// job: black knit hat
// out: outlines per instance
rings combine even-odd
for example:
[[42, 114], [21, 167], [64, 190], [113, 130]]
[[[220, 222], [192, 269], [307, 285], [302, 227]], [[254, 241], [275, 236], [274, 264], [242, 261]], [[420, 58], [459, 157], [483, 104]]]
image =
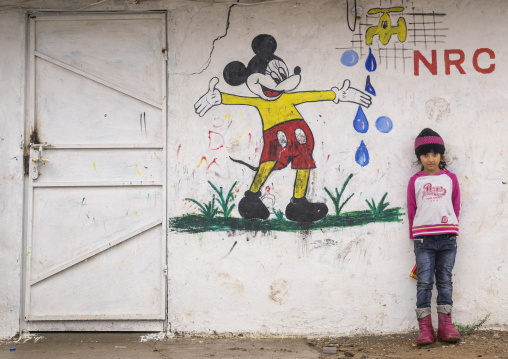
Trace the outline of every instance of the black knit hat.
[[444, 142], [440, 135], [431, 129], [425, 127], [420, 133], [417, 137], [415, 141], [415, 153], [418, 159], [423, 154], [429, 153], [431, 152], [435, 153], [444, 154], [445, 150]]

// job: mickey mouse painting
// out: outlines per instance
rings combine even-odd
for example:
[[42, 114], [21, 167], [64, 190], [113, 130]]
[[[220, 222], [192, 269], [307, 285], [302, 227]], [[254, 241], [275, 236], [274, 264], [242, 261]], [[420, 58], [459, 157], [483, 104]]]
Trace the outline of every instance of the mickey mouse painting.
[[305, 196], [309, 179], [310, 170], [316, 167], [312, 156], [314, 145], [314, 140], [311, 130], [295, 106], [307, 102], [330, 101], [337, 103], [350, 102], [369, 107], [371, 103], [370, 96], [350, 86], [350, 80], [345, 80], [341, 88], [334, 87], [327, 91], [293, 92], [301, 82], [301, 69], [297, 65], [291, 73], [283, 60], [274, 54], [277, 47], [275, 39], [270, 35], [263, 34], [255, 37], [252, 42], [252, 48], [255, 54], [246, 67], [242, 62], [234, 61], [226, 65], [222, 75], [227, 84], [234, 86], [245, 84], [255, 97], [245, 97], [224, 93], [215, 88], [219, 81], [216, 77], [211, 79], [208, 92], [199, 99], [194, 106], [196, 113], [202, 116], [212, 107], [220, 104], [253, 106], [257, 109], [262, 120], [264, 145], [261, 156], [260, 163], [251, 186], [239, 203], [238, 209], [241, 216], [246, 219], [267, 219], [271, 213], [262, 201], [260, 189], [272, 171], [284, 168], [290, 161], [292, 168], [297, 170], [293, 196], [286, 208], [285, 215], [288, 220], [300, 222], [312, 222], [320, 220], [326, 216], [328, 209], [324, 203], [309, 202]]

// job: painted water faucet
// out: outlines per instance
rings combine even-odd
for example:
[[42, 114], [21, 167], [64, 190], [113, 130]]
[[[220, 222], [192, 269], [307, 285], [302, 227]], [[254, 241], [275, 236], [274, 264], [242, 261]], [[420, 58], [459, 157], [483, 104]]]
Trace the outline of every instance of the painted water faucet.
[[407, 34], [407, 29], [405, 20], [402, 16], [398, 20], [398, 26], [392, 26], [390, 17], [388, 14], [391, 12], [401, 12], [405, 9], [402, 7], [393, 7], [391, 8], [382, 9], [380, 8], [375, 8], [368, 11], [368, 14], [372, 14], [383, 13], [383, 14], [380, 18], [379, 25], [368, 28], [366, 32], [366, 45], [371, 45], [373, 41], [373, 37], [376, 35], [379, 35], [379, 40], [383, 45], [387, 45], [390, 40], [391, 36], [397, 34], [399, 42], [405, 42]]
[[238, 209], [241, 216], [246, 219], [268, 219], [270, 212], [261, 199], [260, 189], [272, 171], [284, 168], [291, 162], [291, 166], [296, 172], [293, 196], [286, 208], [285, 215], [288, 220], [300, 222], [313, 222], [324, 218], [328, 212], [327, 204], [309, 202], [306, 197], [310, 170], [316, 167], [313, 157], [314, 137], [308, 125], [296, 108], [297, 105], [308, 102], [331, 101], [336, 103], [349, 102], [368, 107], [371, 103], [371, 97], [363, 92], [351, 87], [349, 80], [345, 80], [341, 88], [335, 87], [325, 91], [294, 92], [301, 81], [301, 68], [296, 66], [291, 73], [286, 63], [276, 55], [277, 41], [270, 35], [263, 34], [255, 37], [252, 42], [252, 49], [255, 54], [246, 67], [241, 61], [233, 61], [226, 65], [223, 72], [224, 81], [231, 86], [239, 86], [245, 84], [254, 96], [250, 98], [222, 92], [216, 88], [219, 80], [215, 77], [210, 80], [208, 91], [194, 105], [196, 113], [202, 116], [212, 107], [220, 104], [254, 106], [258, 111], [262, 122], [264, 144], [259, 165], [253, 168], [256, 172], [252, 183], [239, 204]]

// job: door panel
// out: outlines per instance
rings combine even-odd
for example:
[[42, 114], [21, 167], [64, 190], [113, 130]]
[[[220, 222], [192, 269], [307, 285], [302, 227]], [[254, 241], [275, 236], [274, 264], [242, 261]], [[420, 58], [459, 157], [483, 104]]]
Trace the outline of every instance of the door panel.
[[111, 17], [107, 19], [81, 17], [54, 19], [50, 21], [36, 21], [35, 51], [113, 83], [155, 101], [161, 101], [162, 95], [162, 77], [163, 65], [161, 61], [162, 51], [161, 41], [164, 37], [164, 28], [161, 24], [162, 16], [142, 16], [128, 15], [115, 18]]
[[162, 114], [160, 109], [88, 78], [60, 67], [41, 58], [36, 58], [35, 63], [36, 68], [35, 117], [38, 123], [39, 136], [51, 145], [65, 144], [152, 144], [162, 145]]
[[96, 248], [109, 244], [117, 238], [133, 233], [155, 223], [160, 224], [160, 219], [162, 196], [157, 186], [141, 186], [137, 187], [106, 187], [34, 188], [34, 213], [31, 255], [31, 282], [40, 275], [64, 263], [80, 257]]
[[[32, 290], [33, 301], [31, 308], [31, 316], [33, 320], [56, 319], [66, 320], [83, 318], [92, 319], [164, 319], [160, 312], [161, 301], [160, 284], [162, 274], [158, 269], [163, 256], [161, 245], [156, 239], [162, 235], [160, 225], [127, 240], [82, 262], [33, 285]], [[45, 253], [41, 253], [39, 259], [32, 259], [32, 266], [36, 267], [41, 263], [46, 264]], [[48, 255], [48, 262], [52, 259]]]
[[25, 314], [29, 330], [161, 330], [165, 324], [166, 302], [166, 194], [166, 174], [165, 37], [165, 19], [163, 15], [39, 16], [31, 20], [29, 92], [29, 117], [31, 156], [28, 204], [27, 255]]
[[115, 181], [122, 185], [136, 184], [161, 185], [164, 175], [163, 171], [162, 154], [160, 150], [146, 149], [91, 149], [87, 148], [75, 149], [56, 149], [49, 147], [43, 150], [43, 157], [51, 160], [41, 168], [41, 175], [34, 184], [35, 186], [50, 185], [64, 185], [78, 181], [90, 184], [105, 184], [105, 181]]

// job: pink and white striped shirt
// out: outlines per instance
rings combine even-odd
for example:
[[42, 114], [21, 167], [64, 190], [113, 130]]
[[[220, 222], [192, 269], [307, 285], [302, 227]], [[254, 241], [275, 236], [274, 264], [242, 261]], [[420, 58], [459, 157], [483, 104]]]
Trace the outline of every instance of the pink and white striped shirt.
[[417, 236], [428, 235], [436, 235], [449, 233], [458, 235], [459, 231], [460, 193], [459, 184], [456, 176], [447, 170], [443, 170], [433, 175], [429, 175], [423, 172], [419, 172], [412, 176], [408, 184], [407, 197], [407, 207], [408, 213], [410, 238], [412, 239]]

